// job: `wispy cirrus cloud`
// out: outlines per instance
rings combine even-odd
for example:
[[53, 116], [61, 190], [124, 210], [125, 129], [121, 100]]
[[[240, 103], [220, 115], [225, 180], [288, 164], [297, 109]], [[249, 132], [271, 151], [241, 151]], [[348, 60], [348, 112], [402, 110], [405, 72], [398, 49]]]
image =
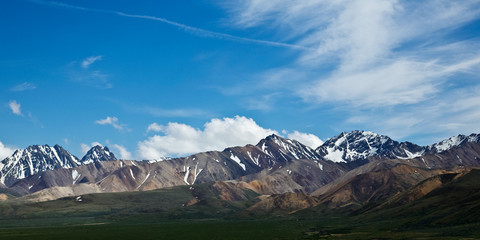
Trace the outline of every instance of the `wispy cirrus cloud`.
[[32, 83], [28, 82], [24, 82], [22, 83], [17, 85], [11, 88], [10, 91], [15, 92], [21, 92], [23, 91], [36, 89], [36, 85]]
[[[299, 57], [284, 66], [265, 71], [263, 76], [257, 73], [266, 89], [273, 87], [273, 91], [291, 92], [311, 105], [329, 106], [334, 109], [339, 108], [363, 127], [370, 126], [369, 112], [383, 113], [375, 116], [380, 119], [391, 118], [391, 122], [412, 122], [410, 135], [423, 131], [435, 132], [435, 126], [465, 126], [460, 115], [449, 116], [450, 111], [443, 108], [435, 108], [431, 115], [443, 119], [450, 119], [448, 124], [429, 124], [431, 119], [419, 110], [437, 104], [441, 105], [443, 96], [453, 96], [459, 88], [467, 95], [457, 95], [459, 99], [472, 99], [476, 97], [474, 92], [466, 90], [480, 86], [476, 80], [480, 74], [480, 36], [464, 38], [455, 31], [480, 18], [480, 1], [369, 1], [330, 1], [316, 0], [294, 1], [282, 0], [278, 1], [240, 0], [222, 4], [232, 14], [231, 23], [240, 28], [260, 28], [266, 31], [270, 31], [296, 44], [312, 49], [299, 53]], [[392, 113], [414, 112], [420, 115], [415, 118], [408, 114], [394, 114], [398, 119], [391, 117]], [[392, 124], [391, 132], [401, 132], [402, 126], [395, 128]], [[352, 127], [353, 121], [346, 121], [345, 125]], [[471, 130], [477, 129], [469, 124]]]
[[277, 47], [281, 47], [285, 48], [305, 50], [309, 48], [299, 45], [286, 43], [273, 41], [263, 40], [244, 37], [237, 36], [225, 33], [208, 30], [201, 28], [191, 26], [159, 17], [145, 15], [125, 13], [126, 12], [99, 9], [89, 8], [68, 4], [53, 1], [31, 0], [32, 2], [40, 4], [73, 9], [83, 11], [97, 12], [102, 13], [113, 14], [119, 16], [130, 18], [145, 19], [159, 22], [174, 26], [188, 33], [194, 34], [198, 36], [203, 37], [222, 39], [234, 41], [259, 44]]
[[119, 106], [126, 111], [131, 113], [140, 114], [144, 114], [156, 117], [194, 117], [203, 116], [203, 117], [212, 115], [212, 113], [208, 111], [202, 109], [194, 108], [164, 108], [159, 106], [151, 105], [146, 105], [133, 103], [111, 98], [108, 98], [107, 100]]
[[91, 69], [91, 65], [100, 60], [104, 58], [101, 54], [97, 56], [91, 56], [84, 59], [80, 61], [73, 61], [68, 64], [65, 69], [65, 73], [67, 74], [71, 81], [77, 82], [88, 86], [102, 89], [106, 89], [113, 88], [113, 84], [110, 80], [110, 75], [100, 70], [96, 69]]
[[367, 113], [361, 112], [354, 115], [347, 115], [346, 125], [360, 125], [365, 126], [369, 129], [375, 129], [396, 139], [404, 139], [413, 136], [419, 139], [418, 144], [431, 144], [445, 138], [459, 134], [467, 134], [480, 132], [480, 127], [477, 122], [480, 117], [480, 86], [469, 89], [458, 89], [446, 94], [439, 98], [403, 108], [387, 109], [377, 109]]
[[82, 68], [86, 69], [92, 64], [97, 61], [101, 60], [104, 57], [100, 55], [97, 56], [92, 56], [88, 57], [82, 61], [81, 66]]
[[461, 54], [462, 58], [442, 59], [444, 55], [451, 56], [453, 52], [440, 48], [453, 43], [447, 39], [433, 42], [432, 37], [440, 37], [478, 17], [480, 13], [478, 1], [464, 1], [460, 2], [440, 1], [407, 2], [399, 1], [316, 1], [270, 1], [248, 0], [227, 4], [234, 14], [233, 23], [243, 28], [270, 25], [280, 32], [284, 32], [285, 37], [294, 39], [299, 44], [315, 50], [303, 52], [287, 70], [300, 72], [312, 70], [326, 64], [332, 64], [329, 74], [308, 82], [308, 87], [297, 88], [297, 93], [306, 100], [321, 103], [331, 101], [345, 101], [349, 104], [353, 102], [358, 106], [409, 104], [422, 101], [442, 90], [442, 83], [449, 80], [450, 76], [461, 70], [454, 68], [461, 62], [475, 63], [464, 67], [471, 70], [478, 65], [478, 41], [470, 43], [462, 49], [456, 48], [455, 55]]
[[210, 114], [206, 111], [199, 109], [166, 109], [157, 107], [147, 106], [143, 106], [136, 110], [156, 117], [183, 117], [202, 116]]
[[117, 117], [112, 117], [108, 116], [104, 119], [102, 119], [95, 121], [96, 124], [105, 125], [110, 125], [114, 127], [116, 129], [122, 131], [131, 131], [127, 126], [126, 124], [121, 124], [118, 119]]

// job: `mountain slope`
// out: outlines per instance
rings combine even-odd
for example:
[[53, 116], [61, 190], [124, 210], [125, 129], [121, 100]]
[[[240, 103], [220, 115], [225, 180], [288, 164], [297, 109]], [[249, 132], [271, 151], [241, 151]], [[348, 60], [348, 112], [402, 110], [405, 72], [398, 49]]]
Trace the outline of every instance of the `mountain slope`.
[[18, 150], [10, 157], [8, 157], [1, 162], [0, 167], [0, 183], [3, 183], [8, 186], [12, 186], [17, 181], [42, 172], [57, 169], [68, 169], [95, 162], [102, 161], [108, 161], [117, 160], [114, 154], [110, 152], [107, 147], [97, 146], [92, 147], [82, 159], [80, 160], [76, 157], [58, 145], [51, 147], [47, 145], [40, 146], [38, 145], [34, 145], [22, 150]]
[[[332, 190], [333, 186], [351, 181], [350, 185], [359, 183], [374, 186], [388, 184], [387, 189], [396, 187], [399, 192], [431, 175], [425, 174], [413, 181], [409, 180], [399, 188], [388, 183], [406, 181], [397, 171], [399, 165], [406, 165], [409, 172], [427, 172], [431, 170], [450, 169], [465, 166], [480, 166], [479, 159], [480, 146], [477, 135], [454, 137], [462, 141], [445, 140], [444, 142], [453, 143], [444, 148], [445, 143], [422, 147], [407, 142], [399, 143], [387, 137], [369, 132], [354, 131], [350, 133], [344, 133], [327, 141], [316, 151], [296, 141], [283, 138], [276, 135], [271, 135], [259, 141], [257, 145], [231, 147], [221, 151], [212, 151], [199, 153], [183, 158], [178, 158], [155, 162], [117, 161], [114, 155], [106, 147], [96, 146], [89, 150], [82, 160], [77, 162], [78, 169], [66, 164], [38, 171], [42, 172], [19, 181], [15, 178], [8, 183], [10, 187], [23, 194], [29, 194], [51, 188], [62, 187], [66, 194], [73, 194], [73, 189], [80, 189], [84, 192], [112, 192], [146, 190], [179, 185], [189, 185], [209, 182], [239, 179], [246, 182], [260, 193], [269, 194], [277, 194], [289, 192], [297, 192], [322, 194]], [[367, 203], [368, 199], [379, 200], [389, 196], [369, 195], [374, 193], [366, 191], [363, 197], [353, 191], [347, 201], [359, 200], [360, 204]], [[326, 150], [330, 147], [342, 152], [342, 162], [338, 163], [324, 159], [322, 155], [329, 156], [328, 151], [321, 152], [322, 146]], [[419, 157], [404, 160], [405, 156], [414, 156], [421, 153], [427, 154]], [[63, 193], [54, 193], [55, 189], [50, 189], [51, 196], [59, 196]], [[384, 163], [361, 165], [376, 160]], [[400, 157], [403, 159], [387, 160], [381, 158], [392, 158]], [[382, 173], [389, 177], [381, 178]], [[387, 182], [379, 181], [384, 178]], [[82, 184], [81, 189], [76, 185]]]
[[[384, 216], [390, 216], [391, 218], [404, 219], [404, 223], [403, 228], [434, 227], [447, 227], [460, 225], [478, 223], [480, 216], [480, 184], [480, 169], [473, 169], [470, 171], [439, 175], [419, 184], [415, 187], [401, 195], [393, 198], [377, 208], [362, 214], [365, 218], [375, 219]], [[422, 196], [414, 196], [420, 189], [425, 187], [428, 182], [437, 182], [434, 187]]]
[[310, 193], [338, 178], [347, 172], [345, 168], [338, 164], [330, 161], [320, 160], [301, 159], [292, 161], [276, 169], [265, 169], [258, 173], [244, 176], [239, 179], [246, 182], [255, 187], [259, 193], [260, 192], [264, 194], [279, 194], [289, 192], [297, 192]]
[[47, 145], [34, 145], [22, 150], [18, 150], [10, 157], [8, 157], [1, 162], [3, 166], [0, 171], [0, 182], [8, 186], [12, 185], [17, 179], [22, 179], [40, 172], [60, 168], [72, 168], [80, 165], [81, 163], [77, 158], [58, 145], [51, 147]]
[[416, 185], [422, 181], [431, 177], [444, 173], [461, 171], [467, 168], [476, 167], [480, 167], [480, 144], [472, 142], [465, 142], [463, 145], [452, 148], [441, 153], [429, 154], [419, 157], [411, 159], [400, 159], [380, 160], [374, 161], [350, 171], [337, 179], [312, 193], [320, 198], [322, 203], [334, 208], [341, 207], [347, 207], [359, 208], [367, 204], [374, 203], [379, 203], [387, 199]]
[[365, 160], [371, 157], [384, 158], [386, 159], [401, 158], [407, 159], [422, 155], [424, 151], [424, 148], [412, 143], [406, 142], [399, 143], [386, 136], [366, 131], [353, 131], [346, 133], [344, 132], [326, 141], [319, 147], [315, 151], [322, 157], [328, 160], [347, 163], [361, 160]]
[[82, 165], [83, 164], [87, 164], [99, 161], [113, 161], [117, 160], [117, 159], [113, 153], [105, 146], [96, 145], [89, 150], [81, 160]]
[[[284, 174], [285, 166], [291, 165], [295, 178], [287, 184], [288, 176], [282, 176], [285, 181], [285, 186], [289, 186], [287, 191], [303, 191], [306, 187], [310, 192], [343, 174], [343, 170], [339, 170], [335, 163], [322, 160], [300, 159], [301, 158], [319, 158], [312, 149], [296, 141], [285, 139], [275, 135], [271, 135], [261, 141], [256, 145], [247, 145], [243, 147], [235, 147], [227, 148], [223, 151], [214, 151], [199, 153], [183, 158], [177, 158], [159, 162], [137, 161], [108, 161], [95, 162], [72, 169], [62, 169], [41, 173], [18, 182], [13, 188], [24, 194], [28, 194], [45, 189], [57, 187], [69, 187], [76, 190], [74, 185], [83, 184], [92, 185], [88, 188], [82, 187], [82, 191], [89, 189], [93, 192], [116, 192], [125, 191], [148, 190], [180, 185], [189, 185], [210, 182], [237, 179], [243, 176], [255, 174], [264, 170]], [[100, 147], [96, 146], [83, 159], [86, 163], [92, 161], [86, 159], [103, 159], [93, 157], [101, 155], [96, 152]], [[278, 186], [269, 188], [273, 192], [285, 191], [286, 188], [277, 189]], [[266, 180], [266, 184], [273, 185], [273, 181]], [[75, 191], [62, 189], [69, 194]], [[62, 194], [51, 192], [54, 197]]]
[[426, 147], [426, 152], [429, 153], [440, 153], [448, 150], [452, 148], [460, 146], [470, 142], [476, 143], [480, 143], [480, 134], [472, 134], [468, 136], [459, 134], [461, 135], [454, 136], [434, 144], [432, 144]]

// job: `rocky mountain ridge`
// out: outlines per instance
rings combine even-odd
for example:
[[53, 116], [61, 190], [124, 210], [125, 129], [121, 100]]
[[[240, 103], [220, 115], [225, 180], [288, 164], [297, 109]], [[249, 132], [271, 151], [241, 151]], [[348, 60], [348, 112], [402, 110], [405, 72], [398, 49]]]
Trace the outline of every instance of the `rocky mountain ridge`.
[[398, 142], [385, 135], [380, 135], [372, 132], [355, 130], [350, 132], [344, 132], [326, 141], [315, 150], [318, 155], [327, 160], [346, 163], [365, 160], [371, 157], [386, 159], [409, 159], [428, 154], [440, 153], [468, 142], [480, 142], [480, 134], [472, 134], [468, 136], [464, 135], [457, 135], [427, 146], [422, 146], [409, 142]]
[[56, 145], [52, 147], [48, 145], [32, 145], [25, 149], [17, 150], [14, 152], [12, 156], [6, 158], [0, 162], [0, 183], [10, 186], [20, 179], [23, 179], [41, 172], [57, 169], [68, 169], [91, 163], [98, 161], [112, 160], [116, 160], [114, 154], [109, 151], [107, 147], [93, 146], [81, 160], [60, 146]]
[[[257, 144], [227, 148], [222, 151], [214, 151], [198, 153], [184, 158], [175, 158], [162, 161], [118, 161], [107, 147], [95, 146], [80, 160], [56, 145], [56, 152], [62, 152], [64, 162], [58, 161], [51, 147], [41, 146], [42, 152], [30, 146], [24, 155], [29, 156], [34, 152], [41, 154], [33, 159], [44, 159], [36, 162], [28, 158], [20, 161], [22, 154], [17, 153], [16, 158], [8, 158], [3, 161], [4, 165], [0, 176], [7, 176], [10, 172], [17, 173], [11, 175], [5, 185], [21, 194], [30, 194], [43, 191], [55, 196], [66, 194], [100, 192], [113, 192], [147, 190], [180, 185], [188, 185], [218, 181], [241, 180], [260, 192], [266, 194], [278, 194], [288, 192], [301, 192], [309, 194], [336, 180], [348, 175], [350, 170], [362, 169], [361, 165], [379, 160], [394, 159], [401, 162], [414, 162], [416, 167], [431, 169], [438, 169], [461, 165], [477, 166], [476, 149], [465, 150], [453, 156], [447, 150], [462, 147], [475, 147], [467, 143], [478, 143], [479, 137], [475, 134], [468, 136], [460, 135], [429, 146], [423, 147], [407, 142], [399, 143], [387, 137], [370, 132], [355, 131], [348, 133], [343, 133], [327, 141], [315, 150], [294, 140], [286, 139], [276, 135], [271, 135], [261, 140]], [[22, 173], [10, 169], [30, 169], [23, 166], [43, 165], [48, 167], [37, 167], [34, 171]], [[333, 151], [341, 157], [337, 162], [328, 159]], [[64, 193], [52, 193], [61, 188]], [[420, 157], [426, 155], [438, 157]], [[347, 165], [353, 163], [357, 165]]]

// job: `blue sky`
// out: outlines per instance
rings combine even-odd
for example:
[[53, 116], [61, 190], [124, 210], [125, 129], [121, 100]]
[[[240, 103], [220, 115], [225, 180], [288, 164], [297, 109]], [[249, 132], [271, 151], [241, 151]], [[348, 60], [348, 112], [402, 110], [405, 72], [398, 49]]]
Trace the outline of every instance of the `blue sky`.
[[8, 0], [0, 2], [0, 120], [0, 158], [10, 154], [12, 150], [34, 144], [61, 145], [79, 157], [93, 144], [108, 145], [119, 157], [136, 159], [149, 159], [164, 156], [180, 156], [199, 151], [220, 150], [227, 146], [254, 143], [268, 134], [275, 133], [315, 146], [338, 133], [357, 129], [374, 131], [401, 141], [406, 140], [422, 144], [429, 144], [453, 135], [480, 132], [480, 1], [328, 1], [316, 0], [294, 1], [285, 0], [271, 1], [253, 0], [235, 1], [194, 0], [170, 1], [79, 1]]

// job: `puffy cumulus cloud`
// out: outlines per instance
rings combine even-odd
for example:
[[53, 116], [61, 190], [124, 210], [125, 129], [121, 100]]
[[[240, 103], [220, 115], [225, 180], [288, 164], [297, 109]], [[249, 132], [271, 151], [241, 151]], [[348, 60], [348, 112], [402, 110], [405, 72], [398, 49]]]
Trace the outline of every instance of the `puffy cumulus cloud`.
[[81, 143], [80, 145], [82, 153], [85, 154], [93, 147], [98, 145], [99, 146], [104, 146], [101, 143], [97, 142], [93, 142], [89, 145], [90, 144]]
[[82, 143], [81, 145], [80, 143], [81, 151], [83, 154], [86, 154], [91, 147], [88, 145], [84, 143]]
[[96, 124], [105, 125], [109, 125], [113, 126], [116, 129], [122, 131], [127, 130], [125, 131], [130, 131], [127, 127], [127, 125], [125, 124], [120, 124], [118, 118], [116, 117], [108, 117], [110, 116], [106, 117], [108, 118], [102, 119], [95, 121]]
[[14, 153], [15, 149], [11, 148], [10, 148], [6, 146], [1, 142], [0, 143], [0, 161], [10, 156]]
[[13, 113], [17, 115], [23, 115], [21, 111], [21, 104], [16, 102], [17, 101], [13, 100], [9, 102], [9, 106], [12, 112]]
[[298, 132], [299, 131], [294, 131], [290, 133], [286, 136], [290, 139], [293, 139], [299, 141], [299, 142], [308, 146], [314, 149], [315, 149], [324, 143], [323, 142], [323, 141], [315, 135], [314, 134]]
[[278, 134], [277, 131], [263, 128], [256, 123], [253, 119], [241, 116], [235, 116], [234, 118], [212, 119], [204, 125], [204, 129], [197, 129], [191, 126], [184, 124], [171, 122], [166, 125], [151, 124], [148, 129], [164, 133], [161, 135], [155, 135], [150, 137], [146, 140], [138, 143], [137, 155], [143, 159], [154, 159], [166, 156], [177, 155], [184, 155], [203, 151], [216, 150], [222, 150], [227, 147], [243, 145], [255, 143], [261, 139], [271, 134]]
[[116, 144], [113, 144], [114, 149], [120, 154], [120, 159], [130, 160], [134, 159], [132, 157], [132, 155], [124, 146]]

